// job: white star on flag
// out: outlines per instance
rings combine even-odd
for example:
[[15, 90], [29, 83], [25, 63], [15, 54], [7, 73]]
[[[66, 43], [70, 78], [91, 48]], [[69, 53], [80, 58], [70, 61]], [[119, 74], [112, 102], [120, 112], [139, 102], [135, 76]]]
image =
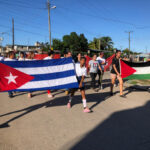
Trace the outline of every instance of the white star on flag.
[[12, 82], [16, 84], [16, 83], [15, 79], [19, 76], [13, 76], [11, 72], [10, 71], [10, 76], [5, 77], [7, 80], [8, 78], [8, 84], [10, 84]]

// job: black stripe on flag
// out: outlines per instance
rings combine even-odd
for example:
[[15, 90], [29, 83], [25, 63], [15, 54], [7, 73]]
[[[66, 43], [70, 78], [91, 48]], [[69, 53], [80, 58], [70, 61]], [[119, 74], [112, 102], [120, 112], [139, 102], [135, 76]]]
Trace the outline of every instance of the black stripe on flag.
[[124, 62], [125, 63], [131, 67], [146, 67], [150, 66], [150, 61], [148, 62], [141, 62], [135, 63], [137, 62], [131, 62], [123, 60]]

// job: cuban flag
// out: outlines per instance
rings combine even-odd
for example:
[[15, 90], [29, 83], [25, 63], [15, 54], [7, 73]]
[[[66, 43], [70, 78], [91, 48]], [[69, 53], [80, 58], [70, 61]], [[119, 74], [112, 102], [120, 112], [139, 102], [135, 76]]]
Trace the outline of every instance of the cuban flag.
[[79, 86], [76, 77], [74, 65], [72, 59], [73, 58], [64, 58], [62, 59], [43, 60], [31, 61], [1, 61], [0, 64], [0, 90], [1, 92], [6, 91], [36, 91], [47, 90], [73, 88], [78, 88]]

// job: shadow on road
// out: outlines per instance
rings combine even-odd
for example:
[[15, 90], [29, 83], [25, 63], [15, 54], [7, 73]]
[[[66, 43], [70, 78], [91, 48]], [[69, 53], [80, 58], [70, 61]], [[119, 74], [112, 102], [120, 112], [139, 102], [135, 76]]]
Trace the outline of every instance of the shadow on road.
[[[62, 106], [66, 105], [68, 101], [68, 96], [65, 96], [61, 97], [55, 98], [49, 101], [39, 104], [34, 105], [26, 108], [15, 111], [0, 115], [0, 117], [2, 117], [13, 114], [22, 112], [23, 113], [16, 116], [11, 119], [0, 125], [0, 129], [1, 128], [9, 127], [9, 123], [32, 112], [43, 107], [50, 108], [48, 107], [53, 107]], [[109, 98], [110, 96], [109, 97], [109, 92], [105, 92], [103, 93], [97, 93], [91, 94], [87, 94], [87, 98], [88, 102], [94, 102], [96, 103], [89, 108], [92, 109], [97, 106], [101, 102]], [[77, 95], [78, 96], [74, 96], [72, 103], [73, 106], [77, 104], [78, 104], [82, 103], [81, 98], [81, 96]]]
[[[9, 123], [34, 111], [43, 107], [47, 108], [52, 107], [63, 106], [67, 104], [68, 100], [68, 96], [65, 96], [61, 97], [55, 98], [49, 101], [39, 104], [34, 105], [23, 109], [18, 110], [4, 114], [0, 115], [0, 117], [2, 117], [13, 114], [22, 112], [22, 114], [20, 114], [12, 118], [4, 123], [0, 125], [0, 129], [1, 128], [9, 127]], [[96, 102], [91, 106], [90, 107], [91, 111], [92, 110], [103, 101], [104, 101], [110, 98], [110, 93], [108, 92], [104, 92], [102, 93], [98, 93], [88, 94], [86, 95], [87, 99], [87, 102]], [[72, 103], [73, 106], [77, 104], [78, 104], [82, 103], [81, 98], [81, 96], [77, 95], [78, 96], [74, 96]], [[127, 88], [125, 91], [129, 91], [126, 94], [126, 95], [136, 90], [131, 90]], [[115, 94], [118, 93], [117, 91]], [[60, 92], [62, 92], [61, 90]], [[43, 94], [42, 92], [41, 94]]]
[[113, 113], [111, 116], [100, 124], [94, 129], [83, 137], [78, 143], [74, 144], [74, 147], [69, 144], [72, 143], [77, 140], [76, 139], [72, 141], [65, 145], [62, 149], [68, 150], [84, 150], [82, 149], [91, 150], [150, 150], [150, 100], [146, 105], [132, 109], [130, 109]]

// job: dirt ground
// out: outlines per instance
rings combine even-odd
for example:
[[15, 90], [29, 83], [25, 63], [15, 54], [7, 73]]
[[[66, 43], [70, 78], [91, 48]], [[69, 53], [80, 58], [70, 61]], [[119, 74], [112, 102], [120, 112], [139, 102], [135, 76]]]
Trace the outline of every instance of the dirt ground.
[[90, 78], [86, 79], [86, 85], [87, 87], [86, 92], [89, 109], [90, 107], [93, 112], [88, 114], [84, 114], [79, 90], [73, 100], [73, 107], [69, 110], [66, 106], [68, 99], [63, 90], [55, 91], [53, 93], [55, 97], [51, 99], [47, 97], [47, 93], [45, 91], [33, 92], [34, 97], [30, 99], [28, 98], [26, 93], [16, 93], [14, 98], [10, 99], [6, 93], [0, 93], [0, 150], [84, 150], [150, 150], [150, 129], [149, 131], [150, 123], [150, 92], [129, 89], [129, 84], [125, 82], [124, 88], [127, 98], [119, 98], [119, 87], [115, 87], [115, 95], [110, 98], [109, 91], [109, 74], [105, 74], [104, 81], [104, 89], [94, 93], [89, 87]]

